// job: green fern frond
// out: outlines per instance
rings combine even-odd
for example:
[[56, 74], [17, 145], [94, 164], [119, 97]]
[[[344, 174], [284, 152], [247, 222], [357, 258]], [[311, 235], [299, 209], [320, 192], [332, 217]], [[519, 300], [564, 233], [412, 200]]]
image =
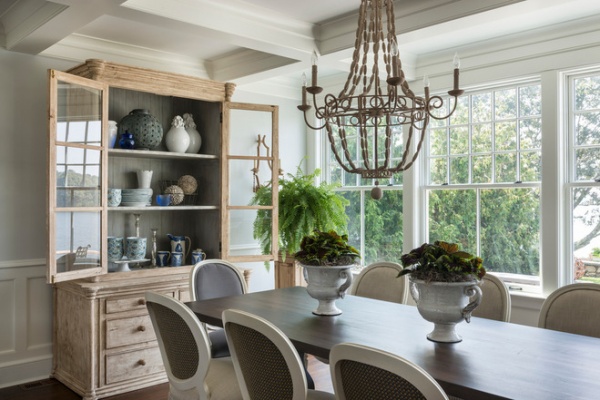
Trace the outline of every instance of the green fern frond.
[[[282, 252], [291, 253], [298, 251], [303, 237], [310, 234], [315, 230], [326, 231], [331, 230], [346, 233], [348, 218], [345, 212], [345, 207], [349, 202], [333, 190], [336, 186], [323, 182], [319, 185], [314, 185], [315, 178], [319, 176], [320, 170], [316, 170], [310, 174], [304, 174], [299, 165], [294, 175], [290, 173], [278, 181], [280, 185], [278, 202], [279, 210], [279, 245]], [[259, 210], [253, 225], [253, 237], [260, 242], [263, 254], [271, 254], [271, 216], [269, 210]], [[250, 205], [271, 205], [272, 188], [268, 185], [259, 188], [251, 200]]]

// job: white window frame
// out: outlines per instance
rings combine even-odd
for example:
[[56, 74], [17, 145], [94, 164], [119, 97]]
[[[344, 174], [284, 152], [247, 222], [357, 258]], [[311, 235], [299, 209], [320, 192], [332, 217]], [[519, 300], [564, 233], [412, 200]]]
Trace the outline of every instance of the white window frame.
[[[543, 177], [543, 170], [540, 182], [510, 183], [484, 183], [450, 184], [443, 185], [437, 184], [429, 184], [429, 163], [430, 135], [427, 134], [421, 161], [423, 172], [421, 179], [421, 197], [425, 200], [422, 214], [422, 220], [425, 227], [423, 234], [426, 242], [429, 236], [428, 213], [429, 209], [427, 192], [433, 190], [474, 190], [478, 199], [481, 190], [496, 189], [536, 188], [540, 189], [540, 210], [543, 199], [541, 194]], [[539, 276], [531, 276], [519, 274], [495, 272], [493, 273], [504, 280], [511, 291], [517, 291], [521, 293], [540, 294], [542, 290], [542, 280], [543, 270], [542, 253], [543, 249], [542, 242], [542, 230], [540, 226], [540, 255]], [[512, 80], [469, 88], [465, 92], [464, 96], [491, 91], [500, 90], [504, 88], [509, 89], [519, 86], [523, 86], [531, 84], [539, 84], [542, 91], [542, 112], [541, 116], [542, 126], [542, 132], [544, 132], [544, 120], [543, 85], [539, 75], [525, 78]], [[481, 246], [479, 232], [477, 232], [476, 243], [477, 252], [479, 255]], [[541, 148], [544, 149], [543, 134]], [[469, 180], [472, 172], [469, 168]], [[519, 164], [517, 164], [517, 172], [519, 169]], [[543, 149], [540, 156], [543, 157]], [[479, 207], [479, 199], [477, 205]]]

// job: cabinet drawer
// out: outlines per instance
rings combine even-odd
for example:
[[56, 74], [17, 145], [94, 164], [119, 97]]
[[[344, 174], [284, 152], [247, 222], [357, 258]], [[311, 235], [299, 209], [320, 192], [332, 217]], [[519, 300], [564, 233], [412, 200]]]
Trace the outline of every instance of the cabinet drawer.
[[[106, 300], [106, 314], [109, 314], [127, 311], [135, 310], [146, 309], [146, 306], [144, 293], [139, 293], [141, 294], [131, 296], [123, 297], [116, 297], [110, 298]], [[174, 292], [163, 292], [163, 294], [173, 297], [175, 296]]]
[[109, 349], [122, 346], [146, 342], [157, 340], [149, 315], [142, 316], [118, 319], [110, 320], [106, 320], [106, 348]]
[[111, 384], [157, 373], [164, 372], [164, 367], [160, 353], [159, 347], [153, 347], [151, 348], [130, 352], [108, 355], [106, 357], [106, 383]]

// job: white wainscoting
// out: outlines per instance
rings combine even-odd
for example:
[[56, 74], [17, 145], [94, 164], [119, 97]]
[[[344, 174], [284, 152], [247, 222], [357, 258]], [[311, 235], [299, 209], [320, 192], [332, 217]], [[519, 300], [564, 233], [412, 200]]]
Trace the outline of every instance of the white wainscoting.
[[46, 265], [45, 260], [30, 260], [6, 261], [0, 262], [0, 387], [6, 387], [46, 378], [50, 375], [52, 364], [52, 287], [46, 283]]

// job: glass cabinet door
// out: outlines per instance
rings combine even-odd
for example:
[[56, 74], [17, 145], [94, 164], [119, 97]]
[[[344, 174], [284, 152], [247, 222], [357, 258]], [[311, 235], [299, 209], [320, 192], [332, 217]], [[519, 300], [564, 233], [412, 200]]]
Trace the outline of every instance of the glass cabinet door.
[[[278, 134], [278, 106], [224, 102], [223, 114], [222, 174], [223, 178], [221, 219], [222, 223], [222, 258], [235, 262], [268, 261], [274, 260], [278, 251], [278, 187], [279, 167]], [[259, 250], [256, 242], [253, 238], [257, 221], [263, 225], [263, 233], [266, 228], [271, 230], [270, 254], [265, 254]], [[266, 186], [271, 189], [258, 205], [250, 205], [258, 186]]]
[[50, 283], [102, 274], [107, 272], [105, 236], [106, 238], [107, 214], [106, 200], [107, 137], [103, 132], [107, 131], [108, 90], [107, 85], [101, 83], [54, 70], [49, 70], [49, 93], [48, 214], [48, 274], [47, 279]]

